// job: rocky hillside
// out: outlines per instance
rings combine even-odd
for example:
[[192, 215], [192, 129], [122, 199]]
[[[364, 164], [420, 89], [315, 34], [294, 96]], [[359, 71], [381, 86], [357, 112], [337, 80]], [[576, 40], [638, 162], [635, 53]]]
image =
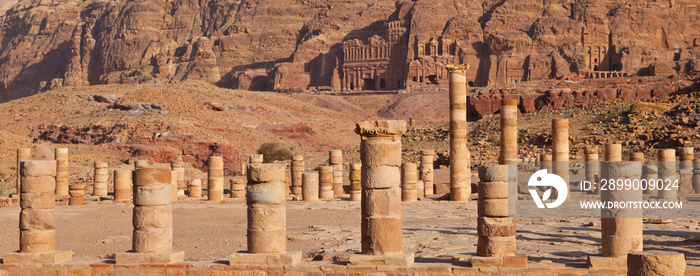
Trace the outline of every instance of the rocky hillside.
[[160, 85], [105, 85], [76, 88], [65, 87], [48, 92], [0, 104], [0, 134], [0, 149], [6, 156], [0, 158], [0, 177], [13, 175], [14, 153], [17, 147], [34, 145], [36, 156], [41, 159], [52, 157], [52, 148], [68, 146], [75, 164], [89, 167], [95, 160], [104, 160], [114, 164], [128, 163], [136, 159], [147, 159], [153, 162], [165, 162], [179, 158], [198, 167], [202, 167], [209, 156], [224, 156], [230, 175], [240, 170], [240, 162], [245, 160], [264, 143], [276, 143], [294, 153], [303, 153], [308, 156], [322, 156], [326, 158], [329, 149], [346, 149], [359, 145], [359, 136], [353, 133], [354, 123], [361, 118], [347, 115], [301, 102], [282, 94], [239, 91], [223, 89], [201, 82], [189, 82], [182, 84]]
[[419, 58], [416, 53], [423, 43], [451, 43], [446, 52], [459, 53], [459, 60], [473, 65], [469, 76], [476, 85], [503, 84], [519, 81], [560, 77], [597, 70], [620, 71], [643, 75], [673, 74], [700, 70], [700, 7], [695, 0], [653, 0], [633, 1], [611, 0], [494, 0], [478, 1], [456, 0], [342, 0], [214, 0], [198, 1], [118, 0], [110, 1], [54, 0], [21, 0], [0, 17], [0, 102], [22, 97], [55, 87], [121, 83], [163, 83], [200, 80], [230, 88], [264, 90], [331, 86], [343, 63], [342, 42], [350, 40], [365, 40], [380, 33], [385, 23], [395, 21], [407, 22], [408, 36], [405, 57], [407, 66]]

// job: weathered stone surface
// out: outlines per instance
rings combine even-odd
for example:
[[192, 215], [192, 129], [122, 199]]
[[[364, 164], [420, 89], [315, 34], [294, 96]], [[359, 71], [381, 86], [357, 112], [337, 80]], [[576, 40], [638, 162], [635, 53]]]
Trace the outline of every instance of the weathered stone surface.
[[632, 252], [627, 255], [627, 275], [659, 275], [685, 275], [686, 265], [685, 257], [683, 253], [663, 251], [639, 251], [635, 252]]
[[552, 158], [553, 173], [559, 175], [567, 183], [569, 183], [569, 155], [570, 151], [569, 144], [569, 119], [552, 119], [552, 152], [553, 160]]
[[59, 264], [72, 261], [73, 251], [55, 251], [54, 252], [42, 253], [12, 253], [3, 255], [3, 263], [9, 265], [26, 265]]
[[518, 157], [518, 150], [517, 146], [518, 138], [517, 120], [518, 114], [518, 99], [503, 99], [501, 102], [501, 118], [500, 122], [501, 132], [500, 151], [499, 163], [507, 166], [510, 162], [517, 161]]
[[202, 193], [202, 186], [201, 179], [193, 179], [189, 181], [188, 188], [188, 197], [201, 197]]
[[109, 177], [107, 168], [109, 163], [105, 162], [98, 162], [100, 161], [94, 163], [94, 186], [93, 195], [98, 196], [108, 196], [108, 183]]
[[374, 255], [358, 254], [354, 254], [349, 257], [350, 265], [353, 267], [373, 267], [371, 268], [380, 267], [409, 267], [413, 265], [414, 261], [414, 253], [410, 252], [394, 255]]
[[479, 167], [479, 178], [484, 182], [508, 182], [508, 165], [493, 165], [491, 166], [485, 166]]
[[[397, 255], [402, 253], [401, 212], [401, 174], [399, 169], [401, 158], [401, 136], [405, 131], [405, 121], [366, 121], [357, 123], [356, 133], [360, 134], [361, 140], [362, 177], [361, 181], [362, 191], [362, 211], [361, 234], [362, 253], [368, 255]], [[412, 170], [415, 175], [417, 170], [413, 163]], [[375, 145], [383, 145], [376, 148]], [[374, 150], [379, 148], [383, 150]]]
[[55, 170], [53, 175], [33, 176], [21, 176], [21, 181], [22, 185], [21, 190], [22, 193], [28, 192], [39, 193], [54, 193], [55, 189]]
[[278, 181], [272, 181], [268, 182], [249, 182], [247, 186], [247, 195], [246, 197], [249, 204], [257, 203], [262, 204], [267, 204], [284, 205], [286, 198], [284, 191], [285, 183]]
[[224, 162], [222, 157], [218, 156], [213, 156], [209, 158], [208, 167], [207, 195], [209, 201], [220, 201], [224, 198], [223, 194], [224, 190]]
[[419, 168], [420, 174], [420, 178], [424, 184], [424, 196], [430, 196], [434, 194], [434, 158], [435, 152], [432, 150], [421, 150], [420, 166]]
[[132, 193], [132, 170], [114, 170], [114, 197], [115, 201], [127, 201], [131, 199]]
[[[133, 198], [134, 206], [132, 222], [134, 228], [132, 239], [132, 252], [117, 254], [116, 259], [118, 264], [126, 262], [148, 262], [149, 258], [143, 257], [149, 254], [158, 254], [153, 261], [163, 263], [163, 256], [171, 256], [173, 234], [172, 225], [172, 192], [177, 186], [172, 183], [174, 173], [169, 166], [148, 166], [146, 167], [137, 167], [133, 175], [134, 181], [134, 193]], [[129, 255], [129, 253], [139, 253], [136, 255]]]
[[322, 199], [334, 199], [334, 195], [333, 178], [334, 180], [333, 172], [334, 170], [332, 166], [320, 166], [319, 169], [319, 197]]
[[319, 195], [319, 174], [312, 172], [308, 172], [303, 174], [302, 179], [302, 197], [303, 201], [311, 202], [318, 201]]
[[508, 182], [478, 182], [478, 190], [479, 198], [490, 199], [508, 199], [509, 195], [509, 191], [508, 189], [509, 185]]
[[149, 253], [129, 252], [119, 253], [115, 254], [115, 259], [116, 263], [120, 265], [141, 264], [147, 263], [148, 264], [170, 264], [179, 263], [184, 261], [184, 254], [183, 250], [178, 252], [154, 253]]
[[450, 115], [450, 195], [451, 201], [468, 201], [470, 197], [471, 193], [470, 153], [467, 147], [467, 105], [466, 92], [467, 86], [466, 75], [469, 65], [449, 65], [445, 67], [449, 73], [449, 93]]
[[361, 185], [361, 181], [362, 163], [354, 163], [350, 165], [350, 171], [349, 178], [351, 186], [351, 191], [350, 195], [351, 201], [361, 201], [361, 192], [362, 188]]
[[362, 170], [366, 180], [366, 181], [361, 182], [365, 184], [363, 187], [365, 189], [379, 189], [395, 187], [399, 187], [401, 183], [401, 169], [397, 166], [363, 166]]
[[285, 173], [285, 166], [282, 164], [249, 164], [248, 179], [249, 182], [261, 182], [280, 181], [284, 181]]
[[497, 257], [493, 257], [473, 256], [471, 259], [471, 264], [473, 268], [492, 267], [518, 268], [523, 268], [527, 267], [527, 256], [523, 255], [513, 255], [515, 256]]
[[44, 176], [56, 176], [56, 160], [31, 160], [31, 162], [20, 162], [20, 175], [25, 176], [33, 177]]
[[290, 169], [292, 178], [292, 187], [291, 189], [292, 193], [298, 197], [302, 196], [302, 175], [305, 170], [305, 166], [304, 157], [301, 155], [293, 155], [292, 158], [291, 165]]
[[247, 186], [244, 180], [245, 179], [236, 178], [230, 180], [230, 184], [231, 198], [245, 198], [246, 196], [246, 188]]
[[495, 217], [507, 217], [509, 213], [508, 206], [508, 199], [480, 199], [478, 203], [478, 216]]
[[302, 255], [300, 250], [295, 252], [288, 252], [280, 254], [269, 254], [259, 253], [255, 254], [243, 253], [234, 253], [229, 256], [229, 265], [253, 265], [276, 266], [293, 266], [299, 264], [302, 260]]
[[247, 241], [248, 253], [259, 254], [283, 254], [286, 250], [286, 233], [285, 184], [280, 181], [285, 175], [285, 168], [283, 164], [250, 164], [248, 168], [248, 176], [249, 182], [247, 188]]
[[172, 228], [172, 209], [171, 205], [159, 205], [155, 206], [135, 206], [133, 210], [133, 222], [134, 228], [138, 229], [155, 228]]
[[21, 162], [26, 160], [30, 160], [32, 158], [31, 153], [31, 149], [29, 148], [19, 148], [17, 149], [16, 158], [16, 175], [18, 176], [16, 179], [16, 189], [15, 193], [20, 195], [21, 191], [21, 180], [19, 176], [21, 175]]
[[67, 196], [69, 189], [69, 176], [68, 148], [55, 148], [56, 172], [56, 190], [55, 192], [57, 196]]
[[477, 255], [490, 257], [491, 256], [501, 257], [506, 256], [512, 256], [515, 254], [516, 246], [516, 240], [515, 236], [507, 236], [503, 237], [499, 236], [479, 236], [477, 246]]
[[515, 219], [513, 218], [479, 217], [477, 221], [477, 234], [480, 236], [485, 236], [489, 237], [494, 236], [501, 236], [505, 237], [510, 236], [515, 236], [516, 232], [516, 226]]

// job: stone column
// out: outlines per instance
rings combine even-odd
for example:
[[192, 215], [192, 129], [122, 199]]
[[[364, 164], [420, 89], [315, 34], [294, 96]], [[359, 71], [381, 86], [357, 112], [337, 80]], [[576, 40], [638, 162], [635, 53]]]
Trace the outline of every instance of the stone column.
[[[598, 146], [590, 146], [585, 149], [584, 155], [585, 165], [584, 163], [585, 169], [585, 181], [588, 181], [592, 183], [596, 183], [600, 184], [600, 172], [599, 153]], [[600, 190], [596, 188], [596, 189], [589, 192], [596, 193]]]
[[176, 172], [177, 177], [176, 181], [177, 185], [177, 189], [176, 191], [178, 196], [180, 195], [184, 195], [184, 191], [186, 187], [185, 166], [185, 162], [184, 162], [180, 160], [173, 160], [175, 161], [171, 161], [171, 169]]
[[685, 255], [682, 253], [667, 251], [640, 251], [638, 252], [633, 252], [627, 255], [627, 275], [685, 275], [686, 265]]
[[402, 254], [401, 192], [400, 186], [401, 182], [401, 138], [406, 129], [406, 121], [365, 121], [357, 123], [355, 132], [361, 136], [361, 143], [360, 152], [362, 164], [361, 186], [363, 194], [361, 208], [362, 219], [361, 228], [362, 255], [352, 255], [349, 262], [353, 265], [361, 265], [370, 263], [376, 265], [391, 265], [410, 266], [413, 262], [413, 253]]
[[[417, 180], [416, 184], [417, 198], [425, 198], [425, 185], [423, 181], [421, 180]], [[418, 177], [418, 172], [417, 174], [417, 179]]]
[[362, 163], [354, 163], [350, 165], [350, 173], [349, 178], [351, 185], [351, 190], [350, 197], [351, 201], [360, 201], [362, 196], [361, 195], [362, 190], [361, 185], [361, 175]]
[[176, 171], [172, 170], [172, 166], [171, 168], [171, 190], [172, 202], [174, 202], [178, 200], [178, 191], [177, 187], [178, 183], [177, 177], [178, 179], [178, 174]]
[[298, 197], [301, 197], [302, 189], [302, 174], [304, 173], [305, 169], [304, 157], [301, 155], [293, 155], [291, 164], [292, 186], [292, 194]]
[[132, 170], [114, 170], [114, 201], [126, 202], [131, 201], [132, 193]]
[[[663, 180], [666, 184], [668, 180], [671, 183], [675, 183], [677, 179], [676, 172], [676, 159], [675, 157], [676, 153], [675, 149], [658, 149], [658, 179]], [[658, 199], [664, 201], [677, 201], [677, 190], [671, 187], [667, 190], [665, 189], [667, 185], [664, 184], [664, 189], [658, 190]]]
[[449, 91], [450, 113], [450, 196], [452, 201], [468, 201], [471, 194], [471, 184], [470, 153], [467, 147], [467, 98], [466, 94], [467, 90], [466, 76], [466, 72], [470, 67], [467, 65], [449, 65], [445, 67], [449, 72]]
[[213, 156], [209, 158], [208, 167], [208, 201], [219, 201], [223, 200], [224, 196], [224, 169], [223, 158], [219, 156]]
[[[642, 250], [643, 240], [642, 229], [643, 231], [642, 208], [638, 209], [601, 209], [602, 251], [603, 257], [624, 257], [630, 252]], [[621, 144], [607, 144], [605, 147], [605, 162], [602, 166], [602, 179], [628, 180], [638, 179], [641, 174], [642, 166], [640, 162], [636, 161], [622, 162], [622, 148]], [[631, 190], [607, 189], [601, 191], [601, 201], [606, 202], [610, 201], [617, 202], [639, 202], [643, 201], [641, 189], [637, 190]]]
[[680, 151], [680, 157], [679, 180], [679, 190], [678, 192], [682, 195], [687, 195], [691, 193], [693, 188], [692, 185], [693, 165], [694, 155], [694, 147], [683, 147]]
[[21, 161], [29, 160], [32, 158], [31, 155], [31, 148], [18, 148], [17, 151], [17, 155], [16, 172], [17, 176], [16, 181], [16, 194], [19, 196], [21, 192], [21, 172], [20, 174]]
[[[540, 168], [541, 170], [545, 170], [549, 173], [553, 173], [553, 160], [552, 162], [553, 157], [552, 154], [546, 153], [542, 153], [540, 156]], [[529, 189], [526, 184], [522, 185], [519, 184], [519, 188], [521, 193], [527, 193], [528, 189]], [[538, 188], [540, 191], [544, 191], [548, 188], [546, 187], [542, 186]], [[556, 194], [554, 190], [552, 195]], [[551, 195], [550, 198], [552, 197]]]
[[517, 185], [517, 170], [518, 152], [517, 146], [518, 140], [517, 120], [518, 114], [518, 99], [503, 99], [501, 102], [501, 114], [500, 118], [501, 136], [499, 165], [509, 165], [508, 177], [507, 181], [515, 185], [509, 186], [508, 185], [510, 197], [513, 201], [509, 206], [511, 214], [515, 215], [516, 209], [515, 199], [516, 201], [519, 187]]
[[518, 99], [503, 99], [501, 102], [500, 122], [501, 134], [500, 153], [499, 164], [506, 165], [510, 162], [517, 161], [518, 157], [517, 141], [518, 139], [517, 120], [518, 112]]
[[155, 263], [164, 264], [182, 262], [184, 258], [184, 252], [172, 252], [173, 233], [172, 198], [172, 174], [170, 166], [156, 166], [140, 167], [136, 169], [133, 175], [134, 192], [133, 199], [133, 225], [132, 252], [119, 253], [115, 255], [116, 264]]
[[547, 153], [543, 153], [538, 157], [540, 157], [539, 162], [540, 160], [540, 167], [541, 169], [545, 169], [549, 172], [547, 173], [552, 173], [553, 168], [552, 167], [552, 161], [553, 159], [552, 154]]
[[245, 198], [246, 196], [246, 184], [244, 180], [245, 179], [235, 178], [230, 180], [231, 199], [232, 198]]
[[[521, 256], [516, 258], [520, 261], [515, 262], [516, 240], [516, 223], [514, 218], [509, 217], [509, 185], [508, 181], [509, 169], [509, 165], [494, 165], [479, 168], [479, 178], [478, 193], [479, 197], [478, 204], [478, 209], [477, 232], [478, 236], [477, 251], [477, 256], [472, 258], [472, 266], [477, 267], [483, 266], [494, 263], [498, 266], [509, 266], [513, 263], [522, 266], [526, 265], [526, 257]], [[508, 257], [509, 261], [503, 259]]]
[[[632, 175], [630, 180], [639, 179], [640, 182], [644, 177], [644, 165], [645, 157], [643, 152], [631, 152], [630, 155], [630, 161], [634, 162], [638, 162], [638, 163], [641, 167], [640, 171], [638, 172], [635, 171], [635, 173], [640, 173], [637, 175]], [[636, 192], [641, 192], [643, 197], [644, 192], [645, 191], [641, 189], [638, 191], [633, 191]]]
[[248, 239], [247, 248], [249, 253], [276, 253], [280, 254], [286, 252], [286, 218], [284, 185], [285, 169], [282, 164], [251, 164], [248, 169], [248, 226], [247, 233]]
[[333, 175], [333, 185], [334, 195], [338, 196], [344, 194], [343, 181], [343, 167], [342, 150], [331, 150], [329, 153], [329, 164], [334, 168]]
[[564, 179], [568, 187], [569, 181], [569, 151], [570, 153], [569, 144], [569, 123], [568, 119], [552, 119], [552, 141], [553, 165], [553, 172]]
[[417, 169], [417, 163], [403, 163], [401, 169], [401, 179], [402, 201], [408, 201], [410, 202], [417, 201], [417, 182], [418, 178]]
[[69, 187], [69, 193], [70, 197], [69, 200], [69, 205], [82, 205], [84, 204], [85, 184], [71, 184]]
[[20, 162], [21, 193], [20, 198], [20, 205], [22, 209], [19, 217], [20, 239], [20, 248], [19, 253], [13, 253], [3, 256], [4, 264], [53, 264], [71, 261], [72, 251], [55, 251], [55, 219], [54, 214], [56, 181], [56, 161], [42, 161], [26, 160]]
[[188, 190], [188, 197], [201, 197], [202, 193], [202, 183], [201, 179], [191, 179], [190, 181], [189, 179]]
[[100, 161], [94, 163], [94, 184], [93, 195], [103, 197], [108, 195], [108, 182], [109, 178], [108, 169], [108, 162], [98, 162]]
[[285, 189], [285, 195], [287, 195], [288, 196], [292, 194], [291, 189], [291, 181], [289, 177], [285, 177], [284, 179]]
[[57, 165], [56, 172], [56, 196], [62, 197], [69, 195], [69, 172], [68, 149], [66, 148], [55, 148], [55, 158]]
[[700, 194], [700, 159], [693, 161], [693, 168], [694, 166], [692, 182], [693, 186], [693, 193], [696, 194]]
[[[301, 262], [301, 251], [286, 253], [286, 211], [285, 206], [286, 198], [284, 181], [286, 168], [284, 164], [278, 163], [252, 164], [248, 166], [247, 207], [247, 254], [235, 253], [229, 256], [230, 264], [253, 263], [261, 263], [269, 265], [292, 265]], [[256, 257], [257, 254], [265, 254], [264, 257]]]
[[[658, 168], [656, 165], [650, 164], [645, 164], [642, 168], [642, 178], [643, 180], [647, 180], [647, 185], [649, 185], [650, 181], [655, 181], [659, 179], [658, 174]], [[646, 189], [644, 190], [643, 191], [643, 195], [646, 196], [657, 196], [659, 192], [655, 189]]]
[[241, 174], [242, 176], [246, 176], [247, 174], [247, 164], [246, 162], [242, 162], [240, 163], [241, 167]]
[[264, 158], [263, 154], [254, 154], [250, 156], [249, 160], [249, 164], [260, 164], [264, 162]]
[[334, 169], [332, 166], [321, 166], [319, 169], [319, 178], [320, 192], [319, 194], [321, 199], [334, 199], [333, 179], [333, 175]]
[[430, 196], [434, 194], [434, 167], [433, 167], [435, 151], [433, 150], [421, 150], [420, 165], [420, 178], [424, 184], [424, 196]]
[[316, 172], [307, 172], [302, 174], [302, 200], [308, 202], [314, 202], [318, 201], [319, 197], [319, 174]]
[[631, 152], [630, 155], [630, 161], [643, 162], [645, 161], [644, 153], [642, 152]]

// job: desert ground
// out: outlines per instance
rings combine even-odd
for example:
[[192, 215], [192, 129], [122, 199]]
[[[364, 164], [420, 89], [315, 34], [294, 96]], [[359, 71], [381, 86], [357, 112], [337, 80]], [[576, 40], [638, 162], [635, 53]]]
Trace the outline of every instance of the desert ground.
[[[416, 253], [416, 263], [447, 263], [458, 266], [467, 266], [469, 258], [476, 253], [476, 201], [460, 203], [431, 198], [412, 203], [402, 203], [404, 250]], [[302, 251], [304, 259], [344, 264], [349, 255], [360, 251], [360, 203], [346, 199], [311, 203], [287, 201], [287, 241], [289, 251]], [[185, 260], [203, 263], [225, 263], [229, 254], [246, 250], [246, 206], [244, 200], [227, 199], [226, 204], [209, 204], [202, 199], [184, 199], [173, 205], [174, 230], [173, 249], [185, 251]], [[113, 254], [131, 250], [131, 222], [133, 205], [92, 201], [84, 206], [56, 206], [57, 248], [75, 251], [74, 260], [80, 262], [113, 262]], [[601, 243], [599, 218], [565, 218], [564, 214], [561, 219], [522, 218], [517, 220], [517, 253], [528, 255], [529, 267], [553, 267], [586, 268], [586, 256], [599, 254]], [[685, 253], [689, 270], [700, 269], [700, 218], [684, 218], [665, 224], [644, 223], [644, 250], [667, 250]], [[6, 226], [0, 229], [0, 252], [9, 252], [18, 249], [18, 207], [0, 208], [0, 217]], [[449, 178], [448, 169], [436, 170], [436, 183], [446, 183]]]

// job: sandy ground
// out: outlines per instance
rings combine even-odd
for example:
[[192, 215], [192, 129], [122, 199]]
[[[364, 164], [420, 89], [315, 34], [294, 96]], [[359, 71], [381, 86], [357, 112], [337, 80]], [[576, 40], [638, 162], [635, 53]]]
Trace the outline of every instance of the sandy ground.
[[[467, 259], [476, 252], [476, 202], [458, 203], [430, 199], [402, 205], [404, 249], [416, 253], [416, 262], [433, 263], [458, 263]], [[360, 203], [342, 200], [313, 203], [287, 202], [287, 237], [289, 250], [302, 250], [305, 259], [345, 261], [348, 255], [360, 250]], [[174, 219], [174, 249], [186, 251], [186, 260], [210, 261], [225, 260], [228, 254], [246, 249], [246, 206], [243, 200], [231, 201], [227, 204], [178, 203], [173, 205]], [[98, 204], [94, 202], [87, 206], [56, 206], [57, 249], [73, 249], [75, 261], [107, 261], [113, 253], [131, 250], [132, 204]], [[579, 218], [575, 219], [518, 219], [518, 253], [528, 255], [531, 264], [545, 266], [563, 266], [584, 268], [587, 255], [599, 253], [601, 241], [599, 219]], [[644, 250], [654, 249], [676, 251], [685, 253], [689, 267], [700, 268], [700, 247], [698, 219], [674, 219], [672, 224], [644, 224]], [[0, 208], [0, 253], [18, 250], [18, 220], [20, 207]], [[448, 170], [437, 170], [436, 181], [445, 182]]]

